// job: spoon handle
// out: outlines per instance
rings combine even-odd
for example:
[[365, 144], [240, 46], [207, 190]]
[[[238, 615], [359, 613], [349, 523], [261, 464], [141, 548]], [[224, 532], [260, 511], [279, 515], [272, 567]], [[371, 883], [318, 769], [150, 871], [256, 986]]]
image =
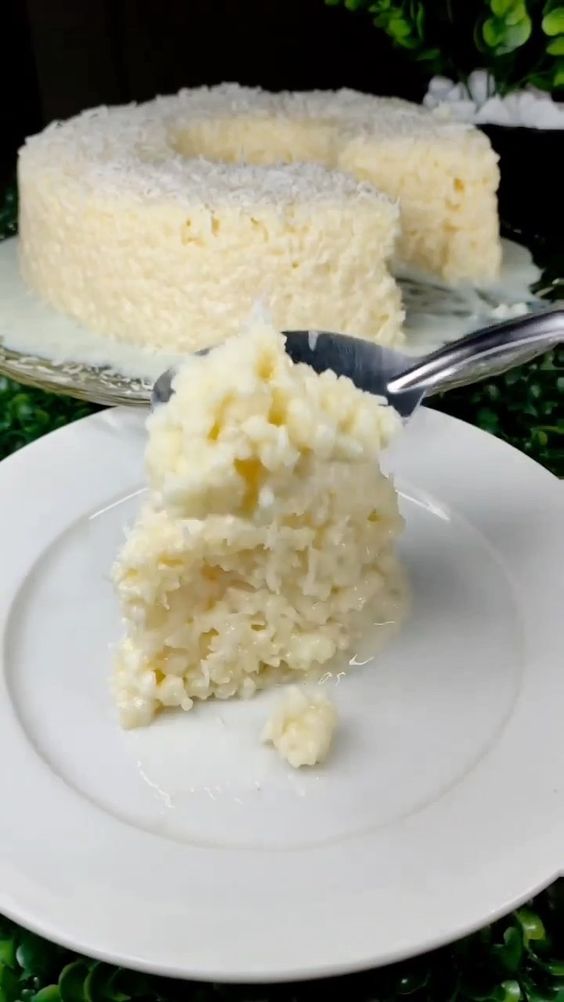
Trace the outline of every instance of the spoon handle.
[[484, 379], [511, 368], [547, 351], [549, 347], [564, 340], [564, 308], [552, 308], [522, 317], [514, 318], [483, 329], [426, 356], [388, 382], [388, 392], [395, 393], [417, 389], [424, 390], [426, 395]]

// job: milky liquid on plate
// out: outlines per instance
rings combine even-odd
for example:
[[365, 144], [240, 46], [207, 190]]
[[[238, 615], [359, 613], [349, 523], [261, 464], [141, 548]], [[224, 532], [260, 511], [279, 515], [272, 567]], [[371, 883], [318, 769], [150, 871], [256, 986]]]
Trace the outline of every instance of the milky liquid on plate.
[[369, 665], [374, 662], [385, 648], [398, 633], [409, 612], [409, 582], [403, 567], [398, 563], [386, 586], [386, 597], [378, 596], [379, 617], [375, 619], [370, 604], [357, 619], [354, 629], [355, 637], [347, 652], [339, 652], [329, 663], [305, 676], [304, 681], [325, 684], [335, 681], [338, 685], [350, 672]]
[[[54, 310], [28, 290], [19, 273], [17, 258], [17, 238], [0, 243], [0, 344], [22, 355], [35, 356], [64, 367], [89, 367], [113, 371], [127, 378], [152, 382], [166, 369], [179, 362], [182, 356], [127, 344], [88, 330], [72, 319]], [[528, 250], [510, 241], [503, 241], [503, 269], [498, 282], [482, 288], [469, 285], [449, 287], [412, 269], [398, 269], [397, 274], [406, 309], [406, 352], [416, 355], [424, 354], [477, 328], [507, 317], [525, 313], [539, 301], [531, 292], [531, 285], [541, 276]], [[315, 341], [315, 332], [311, 332], [310, 344]]]

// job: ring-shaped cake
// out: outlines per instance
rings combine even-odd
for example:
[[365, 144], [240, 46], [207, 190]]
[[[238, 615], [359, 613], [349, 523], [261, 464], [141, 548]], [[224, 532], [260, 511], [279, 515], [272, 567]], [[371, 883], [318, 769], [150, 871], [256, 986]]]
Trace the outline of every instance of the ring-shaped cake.
[[389, 344], [400, 343], [403, 314], [400, 294], [390, 269], [398, 262], [421, 268], [449, 282], [493, 280], [500, 261], [496, 192], [498, 177], [496, 157], [484, 135], [472, 127], [443, 120], [427, 110], [398, 99], [377, 98], [350, 91], [273, 94], [232, 84], [184, 91], [143, 104], [91, 110], [28, 139], [19, 156], [21, 270], [29, 286], [54, 306], [94, 330], [127, 342], [184, 353], [221, 340], [238, 329], [258, 300], [264, 302], [279, 328], [342, 330]]

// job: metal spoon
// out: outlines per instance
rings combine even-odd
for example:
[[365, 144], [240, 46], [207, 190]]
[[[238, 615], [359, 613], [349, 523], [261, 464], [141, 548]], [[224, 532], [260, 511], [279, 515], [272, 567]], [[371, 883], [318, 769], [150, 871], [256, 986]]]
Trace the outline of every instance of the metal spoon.
[[[481, 380], [520, 364], [544, 352], [552, 345], [564, 340], [564, 308], [552, 308], [534, 314], [512, 319], [479, 330], [430, 354], [416, 360], [400, 351], [380, 346], [366, 340], [336, 333], [309, 331], [286, 331], [286, 350], [294, 362], [308, 363], [318, 373], [330, 368], [339, 375], [347, 376], [361, 389], [386, 398], [404, 419], [410, 417], [425, 397], [434, 393]], [[158, 378], [153, 388], [151, 399], [152, 406], [167, 402], [173, 392], [172, 383], [176, 369], [169, 369]]]

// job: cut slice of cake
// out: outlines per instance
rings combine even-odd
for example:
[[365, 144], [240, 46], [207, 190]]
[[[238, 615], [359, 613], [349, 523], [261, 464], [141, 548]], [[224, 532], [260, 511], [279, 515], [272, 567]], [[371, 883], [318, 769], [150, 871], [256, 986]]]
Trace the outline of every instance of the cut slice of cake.
[[257, 89], [223, 85], [184, 91], [140, 105], [93, 109], [30, 138], [19, 152], [20, 268], [27, 283], [46, 300], [93, 330], [127, 342], [169, 352], [189, 353], [239, 329], [256, 300], [263, 300], [280, 329], [325, 329], [345, 332], [387, 344], [401, 344], [403, 312], [399, 290], [390, 273], [391, 262], [418, 268], [448, 281], [488, 282], [496, 278], [501, 260], [496, 194], [499, 177], [497, 159], [485, 135], [472, 126], [445, 121], [428, 110], [398, 99], [372, 97], [352, 91], [271, 94]]
[[394, 486], [380, 471], [377, 457], [400, 421], [382, 401], [357, 389], [350, 380], [293, 363], [284, 350], [284, 338], [268, 324], [258, 321], [204, 356], [193, 357], [176, 376], [173, 397], [149, 417], [146, 460], [150, 498], [129, 533], [113, 571], [126, 632], [117, 650], [113, 686], [121, 723], [130, 727], [148, 723], [161, 707], [174, 706], [189, 710], [196, 700], [252, 695], [256, 690], [282, 680], [302, 680], [348, 649], [366, 622], [387, 622], [401, 605], [402, 577], [395, 554], [395, 540], [402, 527]]

